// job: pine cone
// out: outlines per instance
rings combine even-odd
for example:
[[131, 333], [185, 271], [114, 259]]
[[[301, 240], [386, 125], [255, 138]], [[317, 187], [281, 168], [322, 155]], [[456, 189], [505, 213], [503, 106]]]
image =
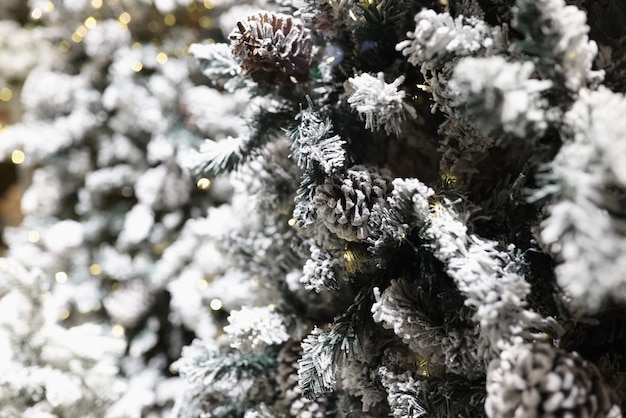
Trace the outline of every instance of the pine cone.
[[246, 21], [239, 21], [235, 30], [229, 35], [232, 53], [241, 60], [241, 64], [244, 74], [250, 75], [252, 79], [261, 85], [272, 86], [287, 82], [295, 83], [307, 81], [309, 76], [309, 70], [312, 58], [312, 42], [309, 30], [304, 27], [301, 21], [290, 16], [282, 14], [267, 12], [260, 12], [248, 17]]
[[391, 179], [386, 175], [370, 170], [363, 166], [355, 166], [343, 174], [332, 176], [326, 179], [325, 183], [317, 187], [313, 200], [321, 220], [329, 230], [341, 238], [350, 241], [361, 241], [366, 239], [369, 234], [367, 223], [370, 213], [370, 209], [377, 203], [384, 205], [387, 194], [392, 190]]
[[494, 360], [490, 365], [487, 378], [487, 398], [485, 404], [487, 415], [491, 418], [527, 417], [550, 418], [557, 417], [586, 418], [605, 418], [609, 416], [621, 416], [614, 406], [612, 391], [604, 383], [596, 366], [582, 359], [578, 354], [559, 349], [547, 344], [526, 344], [505, 350], [498, 359]]

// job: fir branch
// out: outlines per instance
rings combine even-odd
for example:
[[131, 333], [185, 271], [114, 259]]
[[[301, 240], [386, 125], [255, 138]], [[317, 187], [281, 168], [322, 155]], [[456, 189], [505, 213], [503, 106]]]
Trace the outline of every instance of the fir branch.
[[251, 89], [257, 85], [251, 79], [243, 75], [241, 69], [239, 62], [234, 58], [230, 52], [230, 47], [227, 43], [201, 44], [196, 43], [189, 46], [189, 52], [199, 63], [202, 69], [203, 74], [209, 78], [216, 86], [222, 87], [229, 92], [234, 92], [242, 88]]
[[193, 152], [190, 156], [187, 166], [195, 176], [206, 176], [212, 178], [217, 176], [234, 170], [243, 162], [244, 158], [249, 152], [249, 137], [240, 137], [234, 138], [230, 136], [220, 142], [208, 139], [201, 145], [199, 151]]
[[303, 275], [300, 280], [304, 285], [307, 290], [313, 290], [318, 293], [323, 290], [335, 290], [339, 289], [339, 284], [337, 280], [337, 269], [339, 269], [339, 260], [333, 254], [322, 249], [313, 243], [310, 248], [311, 256], [306, 262], [303, 268]]
[[476, 309], [473, 320], [480, 325], [478, 352], [486, 362], [494, 358], [502, 348], [519, 338], [542, 339], [534, 330], [550, 330], [547, 322], [536, 313], [526, 308], [530, 285], [520, 272], [523, 262], [511, 243], [504, 251], [498, 249], [498, 242], [485, 239], [468, 232], [467, 211], [457, 210], [454, 203], [444, 198], [432, 203], [428, 211], [420, 214], [426, 221], [426, 226], [421, 232], [422, 238], [430, 246], [433, 253], [446, 267], [446, 272], [454, 281], [466, 298], [465, 304]]
[[200, 146], [200, 151], [192, 152], [187, 163], [187, 168], [196, 176], [202, 175], [210, 178], [233, 171], [246, 161], [261, 147], [272, 140], [280, 133], [283, 126], [290, 122], [293, 113], [280, 105], [267, 108], [262, 108], [257, 111], [250, 124], [250, 133], [236, 138], [228, 137], [220, 142], [208, 139]]
[[375, 78], [366, 73], [348, 79], [346, 85], [349, 96], [347, 100], [353, 110], [358, 112], [360, 119], [365, 121], [365, 127], [373, 131], [379, 131], [382, 127], [387, 134], [400, 135], [401, 123], [408, 117], [414, 119], [417, 115], [414, 109], [404, 102], [405, 91], [397, 88], [404, 82], [405, 76], [400, 76], [388, 85], [385, 81], [383, 72], [379, 72]]
[[341, 337], [331, 331], [323, 331], [317, 327], [302, 341], [303, 357], [298, 361], [299, 367], [298, 371], [299, 383], [299, 388], [308, 399], [313, 399], [324, 394], [333, 391], [336, 379], [336, 364], [335, 359], [337, 350], [341, 343]]
[[552, 81], [531, 79], [536, 67], [530, 62], [510, 63], [500, 56], [484, 58], [467, 57], [459, 61], [453, 71], [453, 75], [449, 83], [450, 90], [453, 94], [452, 107], [464, 112], [469, 120], [487, 136], [497, 136], [500, 145], [505, 145], [502, 139], [531, 141], [542, 136], [551, 121], [547, 101], [541, 97], [542, 92], [552, 87]]
[[540, 179], [541, 189], [535, 193], [535, 200], [547, 196], [552, 199], [546, 207], [547, 217], [542, 221], [539, 237], [542, 243], [558, 261], [555, 270], [557, 282], [568, 295], [566, 303], [573, 313], [593, 312], [602, 308], [609, 301], [626, 302], [626, 279], [623, 273], [626, 267], [626, 259], [622, 256], [626, 250], [626, 145], [624, 141], [626, 96], [601, 88], [595, 91], [582, 90], [579, 97], [565, 117], [565, 142], [550, 164], [545, 180]]
[[396, 44], [396, 50], [401, 51], [403, 55], [408, 57], [408, 62], [419, 67], [426, 76], [427, 71], [439, 70], [463, 56], [478, 55], [486, 54], [494, 49], [497, 45], [498, 32], [491, 28], [483, 21], [473, 16], [469, 17], [461, 16], [454, 18], [448, 13], [437, 13], [433, 10], [425, 9], [415, 15], [415, 31], [407, 33], [408, 39]]
[[421, 382], [413, 377], [410, 371], [406, 371], [403, 373], [396, 373], [384, 366], [379, 368], [379, 374], [383, 385], [387, 392], [387, 399], [394, 418], [426, 418], [430, 416], [422, 404], [424, 404], [422, 391]]
[[338, 135], [332, 135], [332, 123], [329, 118], [322, 120], [319, 114], [308, 108], [300, 111], [296, 116], [296, 120], [299, 124], [287, 132], [292, 141], [292, 152], [291, 156], [299, 167], [307, 171], [316, 170], [321, 170], [326, 176], [337, 172], [345, 166], [346, 154], [344, 147], [345, 143]]
[[431, 377], [421, 382], [422, 395], [424, 401], [423, 406], [435, 417], [462, 417], [485, 418], [487, 416], [484, 410], [484, 403], [486, 395], [485, 384], [484, 379], [470, 380], [461, 375], [446, 375], [442, 377]]
[[372, 254], [378, 267], [383, 268], [391, 258], [392, 254], [405, 242], [412, 229], [423, 224], [423, 219], [416, 214], [428, 209], [429, 204], [428, 199], [434, 195], [434, 191], [416, 179], [394, 179], [392, 194], [387, 198], [388, 206], [375, 205], [372, 209], [368, 226], [371, 234], [367, 242], [371, 245], [368, 249]]
[[336, 372], [340, 362], [346, 359], [361, 358], [363, 351], [356, 330], [364, 327], [366, 315], [369, 317], [366, 301], [370, 301], [372, 292], [371, 288], [367, 287], [359, 292], [355, 298], [354, 303], [340, 316], [336, 318], [328, 330], [324, 331], [316, 327], [305, 339], [302, 344], [304, 354], [298, 362], [300, 366], [298, 371], [299, 381], [299, 388], [309, 400], [333, 391], [336, 380]]
[[602, 80], [604, 72], [591, 70], [593, 62], [598, 52], [597, 44], [588, 38], [589, 27], [586, 23], [586, 16], [585, 12], [572, 5], [567, 5], [564, 0], [517, 0], [513, 15], [512, 26], [524, 35], [524, 38], [516, 43], [517, 48], [528, 55], [539, 58], [537, 62], [538, 71], [545, 77], [554, 80], [557, 86], [575, 93], [582, 87], [594, 87]]
[[275, 358], [264, 353], [257, 353], [253, 352], [245, 353], [233, 351], [224, 355], [203, 345], [197, 340], [190, 346], [184, 348], [182, 357], [171, 366], [188, 382], [200, 384], [208, 388], [220, 381], [224, 381], [232, 378], [239, 379], [265, 375], [275, 367]]
[[254, 403], [256, 398], [264, 399], [268, 397], [273, 389], [269, 378], [273, 373], [276, 366], [276, 359], [274, 351], [267, 351], [263, 353], [244, 353], [233, 351], [222, 354], [197, 339], [190, 345], [183, 348], [182, 357], [171, 365], [190, 386], [183, 396], [178, 399], [175, 408], [175, 416], [183, 418], [190, 418], [199, 416], [216, 417], [241, 416], [250, 404]]
[[300, 186], [296, 192], [295, 201], [294, 217], [300, 227], [306, 227], [314, 223], [313, 216], [314, 212], [312, 200], [316, 187], [323, 182], [325, 177], [338, 172], [345, 167], [346, 161], [345, 141], [338, 135], [332, 133], [332, 123], [329, 118], [322, 119], [320, 115], [311, 109], [312, 103], [309, 98], [309, 107], [300, 111], [295, 118], [298, 124], [291, 129], [287, 130], [287, 134], [292, 141], [292, 151], [290, 156], [300, 168], [304, 169]]
[[294, 198], [295, 206], [293, 213], [293, 217], [297, 220], [299, 226], [304, 228], [313, 224], [314, 222], [314, 215], [315, 211], [312, 202], [316, 187], [323, 182], [317, 180], [312, 176], [304, 173], [299, 187]]

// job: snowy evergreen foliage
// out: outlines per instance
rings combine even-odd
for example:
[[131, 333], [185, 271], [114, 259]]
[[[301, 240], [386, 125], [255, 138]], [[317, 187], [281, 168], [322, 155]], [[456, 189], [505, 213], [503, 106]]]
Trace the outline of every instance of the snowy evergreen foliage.
[[45, 274], [38, 270], [28, 271], [21, 264], [9, 259], [0, 259], [0, 280], [1, 294], [0, 301], [2, 345], [0, 352], [0, 417], [19, 417], [124, 417], [135, 416], [139, 411], [126, 410], [122, 415], [114, 413], [114, 403], [119, 401], [127, 388], [123, 380], [118, 378], [115, 360], [124, 351], [125, 341], [107, 334], [105, 328], [96, 324], [83, 324], [68, 328], [61, 325], [63, 310], [51, 296]]
[[[44, 412], [58, 416], [80, 416], [275, 417], [621, 417], [626, 404], [625, 171], [626, 16], [619, 0], [399, 0], [117, 1], [101, 6], [91, 29], [92, 2], [53, 1], [54, 9], [34, 0], [29, 2], [36, 29], [51, 27], [63, 63], [23, 59], [22, 93], [23, 119], [0, 134], [0, 154], [7, 158], [20, 149], [33, 176], [23, 198], [24, 223], [5, 232], [11, 260], [2, 263], [8, 283], [0, 294], [6, 343], [0, 397], [4, 415]], [[83, 330], [75, 353], [66, 354], [37, 327], [48, 320], [61, 337]], [[60, 394], [48, 387], [65, 382], [73, 389]], [[91, 384], [110, 385], [110, 391], [91, 391]], [[18, 38], [6, 48], [14, 49], [27, 42]], [[27, 351], [15, 349], [33, 336]], [[84, 23], [86, 34], [73, 33]], [[44, 305], [57, 312], [42, 314]]]

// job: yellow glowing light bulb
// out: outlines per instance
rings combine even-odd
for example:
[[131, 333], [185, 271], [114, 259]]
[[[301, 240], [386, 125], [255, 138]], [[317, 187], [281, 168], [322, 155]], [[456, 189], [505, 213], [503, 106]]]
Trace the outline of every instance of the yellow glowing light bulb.
[[91, 274], [96, 276], [102, 274], [102, 269], [101, 265], [95, 263], [90, 265], [89, 270]]
[[66, 309], [63, 309], [60, 314], [60, 318], [61, 320], [65, 320], [69, 318], [70, 314], [70, 311]]
[[60, 271], [55, 273], [55, 280], [59, 283], [64, 283], [67, 281], [68, 277], [67, 273], [63, 272], [64, 271]]
[[92, 0], [91, 2], [91, 6], [94, 8], [98, 9], [102, 7], [103, 5], [103, 1], [101, 0]]
[[210, 188], [211, 184], [211, 183], [210, 179], [206, 178], [200, 178], [197, 182], [197, 187], [201, 190], [207, 190]]
[[213, 25], [213, 20], [211, 17], [207, 16], [201, 16], [198, 21], [198, 23], [202, 28], [207, 29], [211, 28]]
[[221, 310], [223, 306], [223, 304], [221, 300], [217, 298], [211, 300], [209, 305], [212, 310], [217, 311]]
[[133, 71], [138, 72], [139, 72], [143, 69], [143, 65], [141, 61], [135, 61], [132, 65], [132, 67]]
[[41, 9], [37, 8], [36, 8], [31, 11], [31, 18], [35, 19], [33, 20], [38, 20], [42, 17], [43, 13]]
[[168, 58], [167, 54], [161, 52], [157, 54], [156, 59], [159, 64], [163, 64], [167, 63], [168, 59]]
[[88, 32], [87, 28], [83, 25], [82, 25], [78, 27], [75, 32], [77, 34], [81, 37], [84, 37], [87, 33]]
[[127, 12], [122, 12], [118, 18], [118, 21], [124, 25], [126, 25], [131, 22], [131, 17], [129, 13]]
[[17, 165], [22, 164], [25, 160], [25, 154], [23, 151], [19, 150], [14, 150], [11, 155], [11, 159], [12, 163]]
[[116, 337], [123, 337], [125, 333], [125, 327], [120, 324], [116, 324], [114, 325], [113, 325], [111, 330], [112, 334]]
[[97, 24], [97, 20], [94, 17], [90, 16], [85, 20], [84, 25], [87, 29], [91, 29], [95, 28]]
[[207, 289], [208, 287], [208, 281], [204, 279], [202, 279], [197, 282], [197, 288], [201, 290]]
[[11, 89], [7, 87], [4, 87], [0, 89], [0, 101], [10, 101], [13, 95], [13, 93]]
[[176, 17], [172, 14], [168, 14], [164, 16], [164, 23], [168, 26], [174, 26], [176, 23]]
[[36, 243], [40, 241], [40, 234], [36, 231], [33, 230], [28, 233], [28, 238], [31, 243]]

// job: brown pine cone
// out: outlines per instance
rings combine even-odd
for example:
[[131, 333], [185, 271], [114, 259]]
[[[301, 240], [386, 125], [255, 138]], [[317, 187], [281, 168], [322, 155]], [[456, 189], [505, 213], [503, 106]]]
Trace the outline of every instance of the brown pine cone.
[[542, 343], [516, 346], [503, 351], [499, 359], [492, 361], [489, 367], [487, 378], [487, 397], [484, 408], [490, 418], [508, 418], [519, 417], [554, 418], [558, 417], [579, 418], [595, 418], [622, 417], [619, 408], [613, 403], [613, 395], [608, 386], [604, 383], [596, 366], [584, 360], [576, 353], [556, 348], [548, 344]]
[[237, 26], [229, 36], [231, 43], [231, 51], [233, 55], [241, 60], [241, 64], [244, 74], [250, 75], [252, 79], [262, 86], [275, 86], [286, 82], [295, 83], [307, 81], [312, 58], [312, 41], [309, 30], [299, 20], [287, 15], [263, 11], [250, 16], [246, 20], [237, 22]]

